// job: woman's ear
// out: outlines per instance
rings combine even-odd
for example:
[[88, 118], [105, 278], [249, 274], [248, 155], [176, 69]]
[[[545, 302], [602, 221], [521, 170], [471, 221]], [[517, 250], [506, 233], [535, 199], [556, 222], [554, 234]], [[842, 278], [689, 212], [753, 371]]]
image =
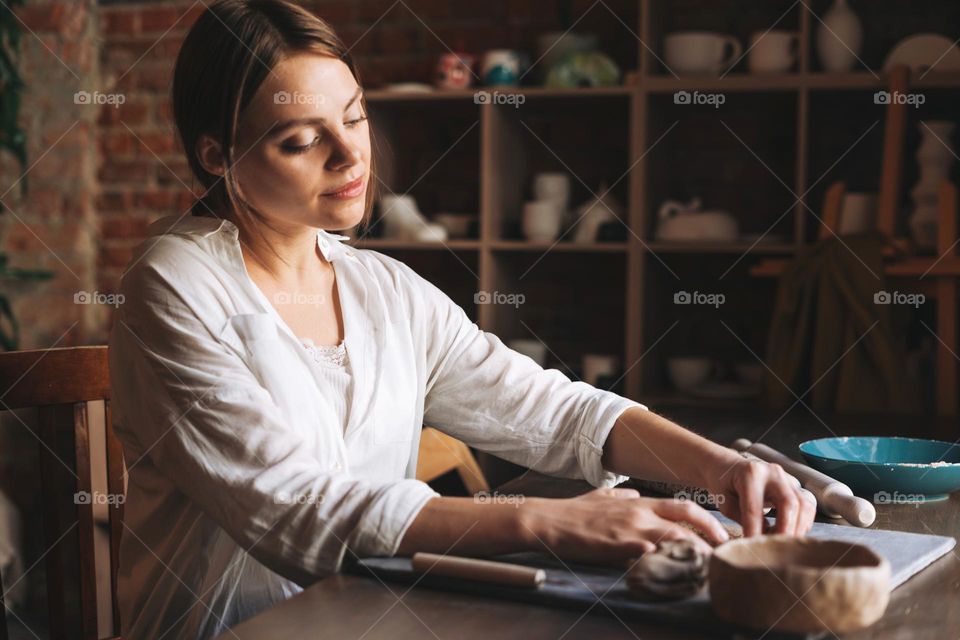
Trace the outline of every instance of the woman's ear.
[[221, 145], [208, 134], [202, 134], [197, 142], [197, 155], [200, 162], [203, 167], [208, 173], [222, 177], [225, 173], [224, 168], [224, 160], [222, 152]]

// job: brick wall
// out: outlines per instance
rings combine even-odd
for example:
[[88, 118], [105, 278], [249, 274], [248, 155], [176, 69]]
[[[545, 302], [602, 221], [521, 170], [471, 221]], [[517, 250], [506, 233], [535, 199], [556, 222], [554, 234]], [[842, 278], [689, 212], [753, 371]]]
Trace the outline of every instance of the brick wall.
[[11, 299], [24, 331], [23, 347], [81, 344], [84, 335], [99, 322], [92, 307], [72, 304], [75, 292], [96, 287], [95, 243], [96, 233], [95, 197], [96, 189], [95, 149], [97, 111], [74, 102], [74, 93], [85, 89], [96, 72], [96, 9], [92, 0], [82, 0], [71, 3], [33, 3], [17, 11], [24, 24], [21, 45], [21, 73], [27, 86], [23, 98], [21, 124], [28, 138], [28, 192], [22, 196], [18, 179], [22, 169], [9, 153], [0, 156], [3, 211], [0, 215], [0, 236], [12, 266], [52, 270], [57, 275], [50, 281], [40, 284], [3, 282], [3, 290]]
[[[24, 200], [13, 190], [2, 199], [16, 214], [0, 215], [3, 245], [16, 266], [52, 268], [57, 274], [54, 281], [9, 289], [26, 330], [23, 347], [50, 347], [63, 335], [59, 345], [100, 343], [106, 339], [111, 309], [103, 305], [78, 305], [73, 302], [76, 291], [114, 292], [133, 248], [140, 241], [148, 224], [160, 216], [185, 212], [192, 200], [193, 182], [174, 135], [168, 96], [174, 59], [187, 30], [205, 6], [203, 2], [95, 2], [91, 0], [38, 0], [17, 11], [25, 25], [22, 67], [28, 86], [22, 114], [30, 143], [30, 191]], [[498, 47], [534, 48], [537, 34], [560, 28], [553, 3], [546, 0], [487, 0], [483, 2], [438, 0], [318, 0], [307, 4], [334, 25], [358, 61], [366, 87], [399, 81], [429, 81], [437, 56], [452, 47], [475, 51]], [[635, 56], [636, 42], [612, 14], [635, 28], [637, 4], [634, 0], [575, 1], [572, 13], [578, 31], [599, 33], [603, 47], [629, 68]], [[79, 90], [114, 101], [108, 104], [76, 104], [72, 96]], [[0, 161], [8, 187], [20, 170], [8, 157]]]

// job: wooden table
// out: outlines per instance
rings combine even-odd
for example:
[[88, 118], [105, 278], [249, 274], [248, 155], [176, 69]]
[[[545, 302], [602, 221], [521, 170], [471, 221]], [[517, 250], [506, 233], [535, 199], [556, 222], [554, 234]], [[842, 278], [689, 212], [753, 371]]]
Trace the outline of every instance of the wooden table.
[[[317, 637], [356, 640], [425, 638], [494, 640], [505, 639], [531, 640], [566, 638], [614, 639], [661, 638], [677, 639], [710, 637], [700, 633], [598, 615], [599, 605], [591, 614], [421, 588], [408, 589], [405, 585], [350, 575], [337, 575], [318, 582], [300, 594], [233, 628], [217, 640], [298, 640]], [[660, 410], [672, 418], [725, 445], [740, 436], [762, 441], [793, 455], [802, 440], [833, 435], [908, 435], [956, 440], [956, 423], [934, 419], [883, 417], [817, 418], [804, 409], [779, 420], [779, 414], [758, 414], [747, 417], [726, 411]], [[885, 616], [869, 629], [844, 637], [922, 640], [928, 638], [939, 640], [960, 638], [960, 551], [955, 549], [894, 591]], [[960, 493], [954, 493], [950, 500], [922, 505], [877, 505], [877, 528], [960, 537]], [[586, 483], [549, 478], [532, 472], [500, 488], [501, 492], [564, 498], [591, 489]], [[746, 631], [737, 638], [760, 638], [763, 633]]]

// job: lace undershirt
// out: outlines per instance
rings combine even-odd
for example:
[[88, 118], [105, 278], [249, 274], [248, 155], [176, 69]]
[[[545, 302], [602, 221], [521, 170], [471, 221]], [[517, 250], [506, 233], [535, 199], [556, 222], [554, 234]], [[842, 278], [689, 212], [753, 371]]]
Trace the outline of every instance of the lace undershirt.
[[344, 342], [334, 346], [316, 345], [308, 338], [302, 338], [301, 342], [304, 347], [312, 356], [322, 376], [328, 383], [331, 389], [331, 394], [328, 399], [340, 421], [341, 430], [345, 430], [349, 417], [349, 410], [352, 397], [352, 378]]

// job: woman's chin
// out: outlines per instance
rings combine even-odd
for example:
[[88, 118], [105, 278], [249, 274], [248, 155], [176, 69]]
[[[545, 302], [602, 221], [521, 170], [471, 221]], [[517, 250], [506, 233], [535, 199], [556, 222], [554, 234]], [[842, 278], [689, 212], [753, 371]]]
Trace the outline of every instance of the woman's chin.
[[338, 230], [349, 229], [359, 224], [363, 218], [365, 207], [365, 201], [361, 196], [352, 201], [334, 204], [326, 203], [318, 217], [321, 221], [320, 227], [329, 230]]

